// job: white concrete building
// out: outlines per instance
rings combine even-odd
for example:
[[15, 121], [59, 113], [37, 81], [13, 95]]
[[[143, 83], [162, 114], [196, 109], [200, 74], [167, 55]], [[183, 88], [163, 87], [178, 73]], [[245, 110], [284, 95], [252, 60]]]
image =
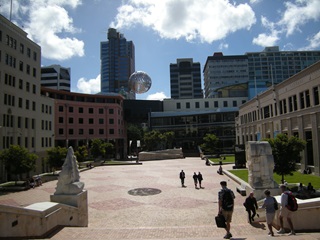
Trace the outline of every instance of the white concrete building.
[[258, 95], [253, 99], [243, 104], [239, 109], [239, 115], [236, 119], [236, 144], [244, 144], [248, 141], [258, 141], [265, 138], [273, 138], [279, 133], [284, 133], [290, 136], [294, 135], [307, 141], [307, 145], [305, 150], [302, 155], [301, 170], [309, 168], [317, 175], [320, 175], [320, 82], [320, 60], [318, 62], [305, 69], [293, 76], [273, 87]]
[[[27, 37], [27, 33], [4, 17], [0, 14], [0, 113], [0, 151], [7, 148], [11, 145], [20, 145], [39, 156], [37, 161], [35, 173], [40, 173], [46, 169], [44, 158], [47, 149], [54, 146], [54, 100], [40, 95], [41, 57], [41, 48]], [[5, 181], [9, 177], [5, 170], [4, 164], [0, 161], [0, 181]]]

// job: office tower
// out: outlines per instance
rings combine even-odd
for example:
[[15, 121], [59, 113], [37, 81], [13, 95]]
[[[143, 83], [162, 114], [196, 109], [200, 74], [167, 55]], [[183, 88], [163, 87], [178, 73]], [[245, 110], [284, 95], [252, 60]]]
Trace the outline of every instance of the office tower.
[[[248, 60], [247, 56], [243, 55], [233, 55], [225, 56], [220, 52], [218, 53], [214, 53], [214, 55], [208, 57], [203, 70], [204, 76], [204, 89], [206, 98], [212, 98], [219, 97], [216, 90], [222, 87], [224, 87], [248, 82]], [[235, 88], [234, 92], [229, 94], [229, 96], [236, 97], [243, 97], [243, 91], [239, 91]]]
[[132, 41], [127, 41], [125, 37], [115, 29], [109, 27], [108, 34], [108, 41], [100, 42], [100, 49], [101, 71], [101, 92], [107, 92], [122, 93], [126, 92], [126, 99], [135, 99], [135, 93], [131, 92], [128, 88], [128, 80], [130, 76], [135, 70], [135, 50], [134, 45]]
[[41, 86], [44, 87], [59, 90], [66, 91], [70, 92], [70, 85], [71, 77], [70, 68], [66, 68], [62, 67], [59, 65], [50, 65], [52, 66], [41, 67]]
[[175, 99], [198, 98], [203, 98], [201, 86], [201, 71], [199, 62], [193, 62], [193, 58], [187, 58], [185, 59], [177, 59], [177, 63], [173, 64], [172, 62], [170, 65], [170, 80], [171, 94], [171, 98]]
[[320, 60], [320, 51], [280, 51], [278, 46], [274, 46], [272, 47], [267, 47], [261, 52], [248, 52], [245, 54], [248, 58], [249, 76], [249, 99], [253, 98], [256, 94], [256, 92], [261, 92], [271, 85], [279, 83], [285, 80], [299, 72], [307, 67]]
[[[54, 118], [53, 111], [54, 101], [40, 94], [41, 56], [41, 48], [27, 37], [28, 34], [0, 14], [0, 107], [0, 150], [6, 149], [13, 145], [19, 145], [26, 148], [30, 152], [35, 153], [39, 157], [36, 161], [36, 168], [35, 172], [30, 172], [30, 175], [41, 172], [47, 167], [43, 160], [46, 155], [46, 149], [54, 147], [54, 139], [53, 124]], [[10, 177], [10, 173], [6, 172], [3, 162], [0, 161], [0, 181], [5, 181]]]

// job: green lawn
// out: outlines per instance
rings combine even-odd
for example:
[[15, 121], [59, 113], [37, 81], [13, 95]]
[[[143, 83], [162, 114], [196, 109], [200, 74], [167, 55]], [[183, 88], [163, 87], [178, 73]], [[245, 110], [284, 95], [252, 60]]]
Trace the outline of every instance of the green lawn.
[[220, 163], [218, 162], [222, 161], [222, 164], [227, 163], [235, 163], [235, 157], [233, 156], [228, 156], [224, 157], [226, 158], [225, 160], [221, 160], [221, 158], [209, 158], [209, 160], [215, 163]]
[[[284, 176], [285, 180], [289, 183], [303, 183], [304, 186], [307, 186], [310, 181], [314, 187], [314, 189], [320, 189], [320, 177], [318, 176], [313, 175], [309, 174], [310, 175], [299, 173], [301, 172], [294, 172], [294, 173], [291, 177], [290, 175]], [[246, 169], [240, 169], [238, 170], [229, 170], [230, 172], [238, 177], [243, 180], [247, 182], [248, 182], [248, 170]], [[273, 176], [275, 181], [280, 184], [281, 182], [281, 176], [274, 173]]]

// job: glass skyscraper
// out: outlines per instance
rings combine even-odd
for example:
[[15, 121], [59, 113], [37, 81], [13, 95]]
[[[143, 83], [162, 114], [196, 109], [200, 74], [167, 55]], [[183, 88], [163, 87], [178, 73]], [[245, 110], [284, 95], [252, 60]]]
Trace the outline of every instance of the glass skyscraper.
[[115, 29], [109, 27], [108, 34], [108, 41], [100, 42], [100, 49], [101, 71], [101, 92], [109, 93], [107, 92], [120, 93], [126, 95], [126, 99], [135, 99], [135, 94], [128, 89], [128, 81], [130, 76], [135, 70], [135, 50], [134, 45], [132, 41], [127, 41], [125, 37]]

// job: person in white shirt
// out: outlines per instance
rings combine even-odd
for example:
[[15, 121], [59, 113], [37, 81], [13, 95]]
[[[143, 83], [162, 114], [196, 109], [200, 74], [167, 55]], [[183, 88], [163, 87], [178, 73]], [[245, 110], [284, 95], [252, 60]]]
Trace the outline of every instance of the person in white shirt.
[[288, 204], [288, 196], [287, 194], [291, 192], [289, 190], [288, 192], [286, 185], [283, 184], [279, 186], [282, 192], [281, 197], [281, 205], [279, 217], [280, 223], [280, 227], [281, 227], [279, 231], [277, 231], [277, 233], [282, 234], [286, 233], [283, 227], [283, 219], [286, 218], [288, 222], [291, 232], [290, 231], [289, 235], [295, 235], [295, 232], [293, 227], [292, 216], [292, 211], [291, 211], [286, 207]]

